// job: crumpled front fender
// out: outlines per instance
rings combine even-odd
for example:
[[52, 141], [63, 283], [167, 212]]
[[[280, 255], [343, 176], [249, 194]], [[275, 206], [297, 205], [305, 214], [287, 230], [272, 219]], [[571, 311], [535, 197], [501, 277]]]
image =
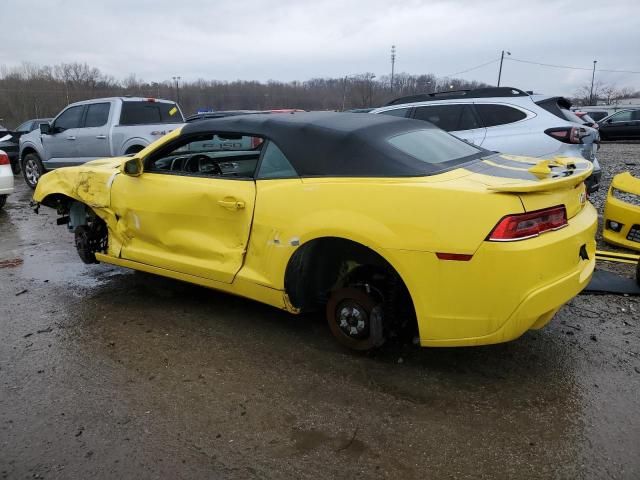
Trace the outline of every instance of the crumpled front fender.
[[62, 168], [51, 171], [41, 177], [36, 187], [33, 198], [36, 202], [46, 204], [47, 197], [54, 194], [61, 194], [82, 202], [93, 208], [108, 208], [110, 204], [110, 190], [115, 177], [119, 172], [119, 167], [124, 158], [116, 158], [118, 159], [99, 160], [75, 167]]

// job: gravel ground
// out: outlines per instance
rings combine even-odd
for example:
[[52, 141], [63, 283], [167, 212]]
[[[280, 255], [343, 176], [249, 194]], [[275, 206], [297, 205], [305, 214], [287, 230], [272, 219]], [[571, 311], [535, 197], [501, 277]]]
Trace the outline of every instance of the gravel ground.
[[[355, 355], [338, 347], [319, 316], [294, 317], [261, 304], [175, 281], [105, 265], [86, 266], [79, 261], [69, 234], [55, 224], [55, 213], [43, 208], [37, 217], [27, 207], [30, 191], [22, 183], [0, 215], [0, 398], [0, 478], [107, 479], [150, 479], [417, 478], [640, 479], [640, 298], [609, 295], [580, 295], [564, 307], [550, 325], [507, 344], [475, 348], [423, 349], [411, 346], [389, 348], [372, 356]], [[600, 152], [606, 187], [612, 174], [632, 168], [639, 174], [640, 145], [604, 144]], [[622, 266], [619, 270], [629, 276], [633, 268]], [[592, 200], [601, 203], [605, 190]]]
[[[598, 157], [603, 173], [601, 183], [601, 190], [590, 196], [590, 200], [596, 207], [599, 214], [598, 248], [604, 250], [627, 253], [634, 253], [618, 247], [605, 243], [602, 239], [601, 235], [603, 224], [604, 205], [606, 200], [609, 186], [613, 177], [618, 174], [627, 171], [640, 179], [640, 143], [629, 143], [607, 142], [601, 145], [601, 148], [598, 153]], [[636, 275], [633, 269], [621, 264], [609, 262], [602, 262], [599, 268], [612, 271], [631, 278]]]

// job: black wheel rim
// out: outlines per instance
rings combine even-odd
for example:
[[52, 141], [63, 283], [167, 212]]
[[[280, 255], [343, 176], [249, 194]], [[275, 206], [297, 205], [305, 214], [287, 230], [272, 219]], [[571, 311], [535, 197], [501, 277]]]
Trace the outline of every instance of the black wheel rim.
[[351, 299], [345, 299], [336, 306], [336, 322], [342, 333], [348, 337], [355, 339], [363, 339], [368, 337], [370, 333], [370, 320], [369, 315], [363, 306]]

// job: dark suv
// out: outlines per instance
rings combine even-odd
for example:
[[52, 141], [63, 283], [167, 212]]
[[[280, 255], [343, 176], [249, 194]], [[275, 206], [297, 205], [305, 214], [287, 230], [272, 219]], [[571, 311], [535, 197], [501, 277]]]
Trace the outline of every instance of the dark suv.
[[16, 174], [20, 172], [20, 167], [18, 159], [19, 147], [19, 138], [23, 135], [39, 128], [40, 123], [47, 123], [52, 119], [48, 118], [42, 118], [40, 119], [33, 119], [25, 121], [13, 131], [0, 131], [0, 138], [10, 137], [0, 141], [0, 149], [6, 152], [10, 160], [13, 173]]

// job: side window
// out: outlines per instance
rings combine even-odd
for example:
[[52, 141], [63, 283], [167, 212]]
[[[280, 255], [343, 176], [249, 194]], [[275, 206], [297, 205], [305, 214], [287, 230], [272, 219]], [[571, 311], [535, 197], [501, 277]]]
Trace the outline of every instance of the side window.
[[382, 114], [401, 117], [407, 117], [408, 113], [411, 109], [407, 107], [406, 108], [402, 108], [380, 112]]
[[416, 108], [414, 116], [415, 119], [427, 121], [446, 131], [459, 131], [481, 128], [470, 106], [458, 104], [459, 105], [439, 105], [427, 106]]
[[611, 119], [612, 122], [624, 122], [631, 121], [632, 119], [632, 114], [633, 112], [629, 110], [630, 111], [626, 111], [620, 112], [612, 116]]
[[635, 121], [640, 121], [640, 109], [636, 110], [635, 109], [632, 113], [632, 120]]
[[177, 107], [174, 103], [170, 103], [153, 101], [123, 101], [120, 117], [120, 125], [138, 125], [151, 124], [174, 123], [184, 123], [182, 115]]
[[87, 111], [85, 119], [85, 127], [99, 127], [107, 124], [110, 108], [110, 103], [96, 103], [94, 104], [89, 104], [87, 107]]
[[475, 107], [485, 127], [490, 127], [512, 123], [519, 121], [526, 118], [526, 114], [518, 109], [504, 105], [486, 104], [475, 104]]
[[259, 179], [282, 178], [293, 178], [299, 176], [284, 154], [275, 143], [270, 140], [265, 148], [265, 150], [257, 177]]
[[25, 122], [16, 128], [16, 131], [19, 132], [29, 132], [31, 131], [32, 123], [34, 122], [30, 121], [26, 121], [28, 122]]
[[71, 107], [64, 111], [55, 121], [55, 127], [59, 128], [64, 130], [74, 128], [80, 128], [84, 109], [84, 105]]
[[200, 176], [233, 179], [253, 179], [260, 155], [262, 144], [260, 137], [247, 137], [250, 145], [258, 145], [254, 148], [242, 150], [220, 150], [219, 145], [219, 139], [230, 137], [245, 138], [241, 135], [205, 133], [183, 138], [167, 145], [147, 158], [145, 162], [145, 171], [159, 173], [192, 176]]

